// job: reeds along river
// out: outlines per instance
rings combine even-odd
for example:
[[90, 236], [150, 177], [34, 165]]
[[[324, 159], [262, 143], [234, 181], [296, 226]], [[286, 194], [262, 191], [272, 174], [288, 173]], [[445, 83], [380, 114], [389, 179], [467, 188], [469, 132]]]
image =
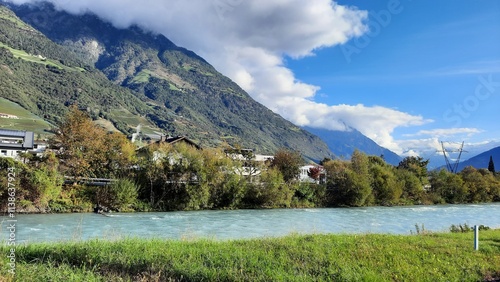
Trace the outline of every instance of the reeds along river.
[[[409, 234], [416, 231], [415, 224], [430, 231], [447, 231], [452, 224], [484, 225], [493, 228], [500, 228], [500, 202], [491, 204], [422, 206], [348, 208], [247, 210], [201, 211], [149, 213], [113, 213], [106, 216], [95, 214], [54, 214], [32, 215], [16, 215], [16, 224], [15, 233], [16, 243], [45, 242], [98, 239], [113, 240], [128, 237], [186, 239], [207, 238], [219, 240], [229, 239], [282, 236], [292, 233], [376, 233]], [[13, 234], [8, 230], [11, 218], [1, 217], [2, 223], [1, 235], [4, 242]]]

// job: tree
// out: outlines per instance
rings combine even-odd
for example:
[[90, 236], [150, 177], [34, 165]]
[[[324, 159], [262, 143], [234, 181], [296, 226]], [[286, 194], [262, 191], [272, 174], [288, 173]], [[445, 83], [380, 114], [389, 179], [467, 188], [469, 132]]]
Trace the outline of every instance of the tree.
[[464, 183], [461, 176], [457, 174], [452, 173], [443, 169], [438, 172], [436, 171], [431, 173], [431, 191], [435, 197], [433, 200], [434, 203], [442, 203], [443, 201], [447, 203], [463, 203], [467, 202], [468, 191], [468, 187]]
[[104, 158], [106, 150], [103, 140], [106, 133], [102, 128], [97, 127], [86, 113], [81, 111], [74, 105], [73, 105], [63, 121], [59, 126], [54, 137], [51, 141], [51, 147], [60, 148], [58, 156], [61, 160], [61, 164], [63, 167], [63, 173], [70, 176], [79, 177], [96, 177], [98, 171], [100, 171], [105, 162]]
[[493, 173], [495, 173], [495, 168], [492, 156], [490, 156], [490, 158], [488, 166], [488, 170]]
[[468, 193], [468, 202], [476, 203], [479, 202], [487, 202], [491, 201], [493, 197], [490, 194], [490, 188], [494, 181], [494, 177], [492, 175], [489, 171], [482, 169], [485, 173], [481, 173], [481, 170], [478, 170], [471, 166], [468, 166], [459, 173], [463, 181]]
[[116, 178], [123, 177], [129, 174], [130, 167], [136, 162], [135, 146], [128, 140], [124, 134], [117, 132], [113, 132], [105, 135], [103, 142], [106, 149], [105, 154], [105, 165], [103, 168], [102, 174], [107, 176]]
[[370, 185], [370, 178], [368, 170], [368, 157], [356, 150], [352, 157], [351, 162], [339, 160], [335, 160], [324, 163], [324, 168], [327, 175], [327, 201], [330, 205], [339, 206], [363, 206], [370, 203], [370, 196], [372, 191]]
[[395, 169], [391, 166], [375, 163], [371, 165], [370, 170], [372, 181], [371, 185], [376, 202], [381, 205], [393, 205], [397, 203], [399, 199], [403, 192], [403, 185], [405, 184], [399, 181], [394, 173]]
[[327, 162], [332, 161], [332, 159], [327, 157], [324, 157], [326, 158], [322, 158], [324, 159], [319, 162], [319, 163], [322, 167], [325, 163], [329, 163]]
[[318, 166], [313, 166], [315, 167], [311, 167], [307, 172], [308, 176], [316, 181], [318, 181], [321, 175], [322, 169], [322, 168]]
[[44, 209], [48, 207], [51, 201], [56, 200], [61, 194], [63, 182], [63, 177], [59, 174], [58, 169], [59, 163], [54, 153], [48, 152], [40, 161], [37, 167], [28, 167], [26, 170], [28, 177], [28, 181], [23, 188], [30, 190], [33, 197], [32, 201], [40, 208]]
[[428, 173], [427, 170], [427, 166], [429, 162], [429, 160], [425, 160], [421, 157], [409, 156], [405, 158], [399, 163], [399, 164], [397, 168], [400, 169], [406, 169], [410, 171], [416, 175], [420, 180], [422, 184], [426, 184], [427, 182], [427, 177]]
[[355, 149], [351, 157], [351, 167], [353, 174], [351, 174], [351, 180], [349, 189], [349, 193], [351, 197], [350, 201], [350, 205], [355, 206], [362, 206], [369, 205], [371, 201], [370, 197], [372, 193], [371, 182], [371, 176], [369, 172], [369, 159], [367, 155]]
[[395, 169], [395, 173], [397, 177], [397, 181], [403, 185], [403, 189], [402, 198], [409, 201], [414, 204], [420, 204], [422, 201], [425, 192], [422, 184], [417, 176], [411, 172], [405, 169]]
[[291, 187], [294, 185], [285, 184], [282, 174], [279, 169], [272, 167], [267, 170], [262, 172], [260, 179], [260, 183], [249, 184], [244, 200], [246, 204], [252, 207], [271, 207], [275, 208], [282, 207], [289, 207], [293, 196], [295, 192]]
[[108, 186], [98, 187], [96, 193], [96, 198], [98, 206], [108, 208], [112, 210], [125, 211], [132, 210], [132, 205], [137, 201], [138, 193], [138, 189], [135, 183], [130, 180], [126, 179], [120, 179]]
[[300, 153], [286, 149], [281, 149], [276, 152], [270, 166], [279, 170], [283, 176], [284, 181], [288, 183], [292, 181], [297, 179], [300, 173], [300, 167], [303, 162], [303, 160]]
[[76, 177], [116, 177], [122, 175], [123, 171], [131, 167], [131, 165], [135, 158], [135, 151], [133, 146], [122, 133], [109, 133], [104, 129], [95, 124], [86, 112], [80, 111], [77, 107], [73, 105], [57, 129], [54, 137], [50, 142], [52, 147], [59, 148], [58, 156], [61, 160], [61, 164], [62, 172], [66, 175]]

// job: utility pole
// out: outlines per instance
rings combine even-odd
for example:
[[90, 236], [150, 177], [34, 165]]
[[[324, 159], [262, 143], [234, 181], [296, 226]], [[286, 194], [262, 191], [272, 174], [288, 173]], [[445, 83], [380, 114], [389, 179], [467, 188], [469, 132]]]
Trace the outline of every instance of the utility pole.
[[[468, 152], [463, 150], [464, 144], [464, 142], [462, 142], [458, 149], [446, 149], [446, 148], [444, 143], [446, 142], [441, 141], [442, 150], [439, 152], [442, 152], [446, 162], [447, 169], [452, 173], [456, 173], [457, 171], [461, 156], [463, 152]], [[455, 160], [453, 164], [452, 161], [450, 157], [450, 153], [458, 153], [458, 156], [456, 160]]]

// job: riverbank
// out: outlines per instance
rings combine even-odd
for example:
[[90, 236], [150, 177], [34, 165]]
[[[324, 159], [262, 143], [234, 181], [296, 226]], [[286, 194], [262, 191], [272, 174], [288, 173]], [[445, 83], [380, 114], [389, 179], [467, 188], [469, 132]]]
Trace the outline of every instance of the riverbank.
[[[73, 243], [33, 244], [16, 247], [16, 281], [69, 281], [115, 281], [322, 281], [489, 281], [500, 278], [500, 229], [480, 232], [480, 251], [473, 251], [473, 233], [438, 233], [411, 235], [293, 235], [277, 238], [221, 241], [199, 240], [128, 239], [116, 241], [89, 241]], [[13, 281], [8, 272], [10, 268], [6, 259], [1, 259], [1, 281]], [[6, 254], [10, 251], [10, 247], [2, 246], [0, 252]]]

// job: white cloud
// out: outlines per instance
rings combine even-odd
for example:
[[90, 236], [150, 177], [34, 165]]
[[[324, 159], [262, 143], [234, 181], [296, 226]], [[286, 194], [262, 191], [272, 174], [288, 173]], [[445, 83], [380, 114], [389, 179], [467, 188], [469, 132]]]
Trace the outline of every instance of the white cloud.
[[[420, 125], [430, 121], [421, 117], [379, 106], [370, 107], [362, 105], [328, 105], [314, 102], [313, 99], [320, 88], [297, 80], [293, 72], [285, 66], [282, 59], [286, 56], [297, 58], [314, 55], [315, 50], [342, 44], [353, 38], [361, 36], [368, 31], [366, 24], [368, 13], [355, 8], [340, 5], [330, 0], [254, 0], [250, 1], [236, 0], [143, 0], [82, 0], [78, 1], [64, 0], [50, 0], [58, 8], [73, 13], [81, 13], [90, 11], [120, 27], [126, 27], [132, 24], [163, 34], [178, 45], [193, 50], [237, 83], [258, 101], [284, 117], [297, 124], [330, 129], [344, 130], [347, 125], [355, 128], [381, 145], [397, 152], [402, 152], [403, 148], [392, 137], [393, 130], [399, 127]], [[10, 0], [16, 3], [33, 2], [38, 0]]]
[[418, 136], [428, 136], [443, 137], [447, 137], [459, 135], [464, 135], [464, 134], [469, 137], [476, 134], [483, 132], [482, 130], [475, 128], [449, 128], [445, 129], [438, 129], [426, 130], [422, 130], [414, 134], [406, 134], [405, 136], [409, 137]]

